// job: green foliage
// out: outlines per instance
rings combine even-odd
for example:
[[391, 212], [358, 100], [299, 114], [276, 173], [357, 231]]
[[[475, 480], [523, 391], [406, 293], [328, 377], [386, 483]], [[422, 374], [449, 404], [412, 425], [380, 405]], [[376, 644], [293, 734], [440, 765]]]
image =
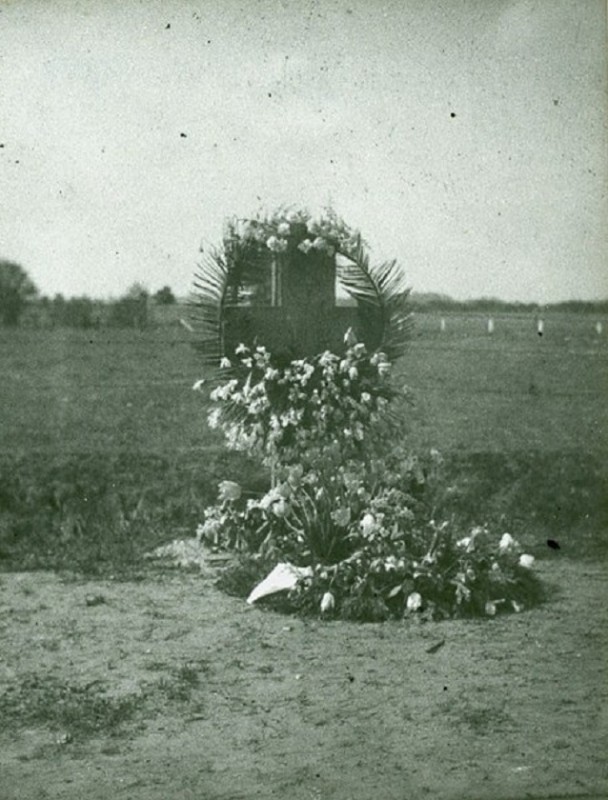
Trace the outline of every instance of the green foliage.
[[[169, 532], [193, 530], [212, 497], [210, 489], [215, 479], [207, 477], [205, 469], [194, 471], [183, 466], [180, 461], [149, 455], [127, 455], [75, 454], [45, 458], [39, 456], [17, 459], [5, 458], [0, 462], [0, 566], [25, 569], [59, 568], [88, 574], [120, 574], [141, 566], [144, 553], [165, 540]], [[221, 460], [208, 458], [208, 476], [214, 476], [220, 468]]]
[[37, 290], [34, 284], [23, 267], [14, 262], [6, 260], [0, 260], [0, 315], [3, 325], [11, 327], [18, 325], [22, 314], [29, 300], [37, 294]]
[[0, 713], [5, 724], [14, 723], [21, 725], [46, 725], [50, 728], [81, 740], [87, 737], [120, 733], [125, 725], [133, 720], [142, 702], [142, 697], [130, 695], [116, 698], [107, 696], [101, 691], [98, 682], [83, 686], [61, 682], [49, 676], [44, 678], [34, 675], [23, 677], [17, 685], [9, 686], [0, 697]]
[[156, 303], [160, 305], [172, 305], [176, 303], [176, 299], [174, 294], [169, 286], [164, 286], [153, 295], [153, 298]]

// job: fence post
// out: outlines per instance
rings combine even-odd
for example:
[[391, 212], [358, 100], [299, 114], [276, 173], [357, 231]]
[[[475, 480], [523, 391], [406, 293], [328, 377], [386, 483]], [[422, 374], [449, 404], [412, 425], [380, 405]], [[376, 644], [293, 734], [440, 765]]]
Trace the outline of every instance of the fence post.
[[597, 321], [595, 327], [596, 333], [597, 335], [601, 335], [603, 331], [603, 325], [601, 321]]
[[441, 318], [440, 323], [440, 330], [443, 334], [446, 330], [446, 323], [445, 318]]
[[493, 318], [489, 318], [487, 322], [487, 330], [488, 334], [492, 334], [494, 331], [494, 322]]
[[537, 332], [539, 336], [542, 336], [544, 332], [544, 322], [541, 318], [537, 322]]

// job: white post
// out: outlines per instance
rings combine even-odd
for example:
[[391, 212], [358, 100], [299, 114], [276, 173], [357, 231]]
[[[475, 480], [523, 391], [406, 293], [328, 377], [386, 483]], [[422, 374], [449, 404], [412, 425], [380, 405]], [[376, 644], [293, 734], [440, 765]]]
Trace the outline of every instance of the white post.
[[537, 322], [537, 332], [539, 336], [542, 336], [544, 332], [544, 322], [541, 318]]
[[595, 328], [597, 335], [601, 335], [603, 331], [603, 325], [601, 321], [598, 321], [595, 326]]
[[487, 330], [488, 334], [492, 334], [494, 331], [494, 322], [493, 318], [489, 318], [487, 324]]
[[444, 318], [441, 318], [440, 323], [440, 330], [443, 334], [446, 330], [446, 322]]

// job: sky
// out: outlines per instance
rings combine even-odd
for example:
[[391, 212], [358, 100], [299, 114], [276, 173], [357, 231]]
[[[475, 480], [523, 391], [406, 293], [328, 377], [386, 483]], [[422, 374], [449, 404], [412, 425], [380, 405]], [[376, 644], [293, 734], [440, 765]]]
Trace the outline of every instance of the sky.
[[223, 219], [287, 205], [316, 212], [328, 204], [371, 243], [373, 259], [397, 258], [413, 291], [536, 302], [608, 298], [608, 79], [605, 0], [161, 0], [0, 0], [0, 257], [21, 263], [43, 294], [118, 296], [138, 281], [153, 292], [167, 284], [180, 296], [189, 293], [201, 243], [220, 243]]

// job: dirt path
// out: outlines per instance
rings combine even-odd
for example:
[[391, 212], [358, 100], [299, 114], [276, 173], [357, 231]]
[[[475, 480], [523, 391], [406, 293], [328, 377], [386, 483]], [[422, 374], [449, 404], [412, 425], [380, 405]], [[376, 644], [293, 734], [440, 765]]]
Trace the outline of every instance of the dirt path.
[[[540, 565], [547, 579], [563, 588], [550, 604], [531, 612], [479, 622], [361, 625], [304, 621], [250, 607], [215, 590], [211, 575], [169, 572], [131, 583], [105, 582], [73, 583], [49, 573], [5, 574], [0, 577], [1, 625], [0, 695], [4, 693], [4, 719], [0, 735], [0, 800], [83, 800], [205, 800], [263, 798], [310, 800], [456, 798], [608, 797], [605, 762], [608, 746], [608, 685], [605, 672], [608, 634], [607, 575], [603, 566], [557, 561]], [[98, 730], [81, 730], [87, 712], [98, 716]], [[70, 722], [68, 703], [84, 715]]]

